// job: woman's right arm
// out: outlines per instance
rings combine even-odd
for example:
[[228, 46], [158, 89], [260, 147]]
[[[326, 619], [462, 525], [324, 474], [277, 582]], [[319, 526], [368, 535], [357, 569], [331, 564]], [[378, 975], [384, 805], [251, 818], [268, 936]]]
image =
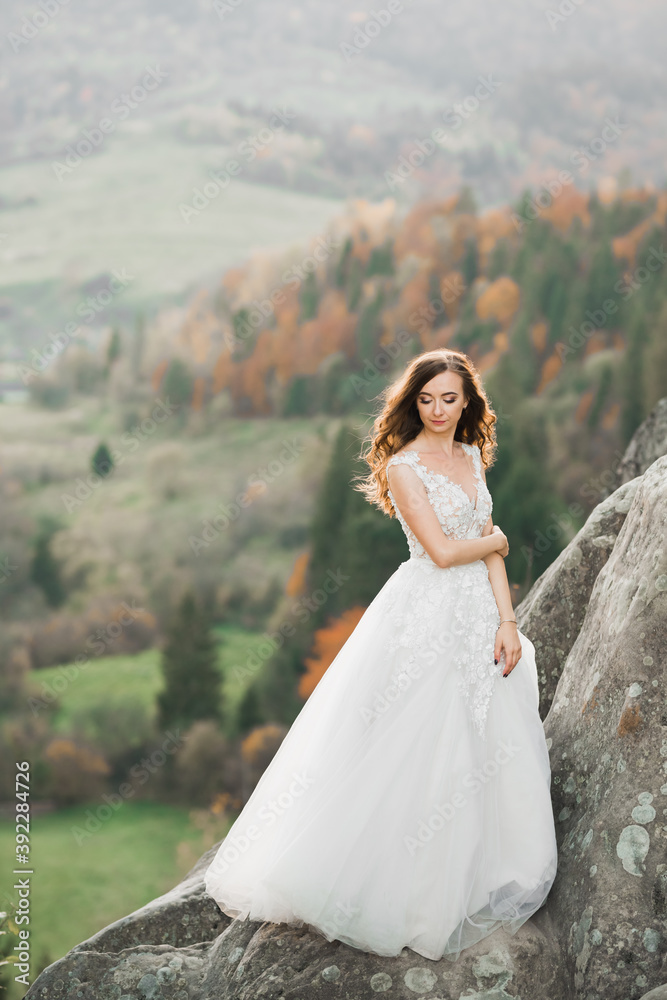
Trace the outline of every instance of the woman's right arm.
[[449, 538], [445, 533], [429, 501], [424, 484], [415, 471], [406, 464], [394, 464], [386, 470], [393, 496], [404, 520], [435, 564], [442, 568], [469, 563], [483, 559], [492, 552], [501, 551], [506, 543], [506, 536], [497, 528], [487, 535], [478, 538], [458, 540]]

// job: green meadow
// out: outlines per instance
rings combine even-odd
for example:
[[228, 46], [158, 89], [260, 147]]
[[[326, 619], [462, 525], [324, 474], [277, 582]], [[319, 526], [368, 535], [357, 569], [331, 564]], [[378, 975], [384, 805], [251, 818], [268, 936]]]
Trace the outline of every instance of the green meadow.
[[217, 283], [224, 270], [262, 249], [272, 252], [301, 246], [314, 234], [325, 231], [330, 220], [340, 212], [344, 201], [250, 182], [240, 173], [187, 223], [178, 206], [192, 203], [194, 190], [211, 181], [209, 170], [220, 168], [234, 156], [234, 147], [217, 144], [186, 144], [162, 130], [155, 131], [147, 121], [108, 136], [100, 151], [86, 158], [58, 180], [52, 164], [60, 155], [0, 167], [0, 295], [14, 310], [3, 318], [0, 327], [15, 344], [24, 340], [16, 335], [39, 324], [50, 332], [76, 317], [71, 312], [85, 296], [80, 289], [86, 282], [117, 269], [131, 278], [109, 309], [150, 310], [169, 301], [179, 301], [206, 282]]
[[[196, 825], [196, 814], [186, 809], [146, 801], [126, 802], [93, 833], [78, 843], [75, 830], [86, 822], [86, 804], [32, 817], [31, 857], [30, 940], [36, 950], [31, 959], [31, 982], [40, 967], [57, 960], [73, 947], [109, 924], [137, 909], [175, 886], [210, 845], [205, 833], [215, 841], [225, 835], [227, 824], [205, 832]], [[0, 823], [0, 859], [3, 873], [14, 868], [14, 823], [4, 819]], [[1, 908], [6, 909], [17, 900], [9, 875], [3, 878]], [[25, 989], [12, 981], [7, 997], [11, 1000], [24, 996]]]
[[[156, 698], [163, 686], [159, 650], [154, 648], [135, 655], [92, 658], [82, 666], [64, 665], [40, 669], [32, 674], [37, 698], [50, 699], [50, 692], [57, 692], [59, 707], [53, 721], [55, 732], [68, 733], [75, 724], [95, 719], [95, 712], [101, 708], [135, 709], [144, 714], [148, 723], [154, 719]], [[250, 653], [255, 651], [262, 643], [261, 635], [233, 625], [215, 627], [214, 631], [219, 643], [218, 662], [222, 680], [222, 705], [227, 733], [233, 736], [233, 724], [239, 702], [254, 676], [233, 670], [236, 665], [242, 666]], [[88, 734], [93, 739], [97, 733], [92, 728]]]

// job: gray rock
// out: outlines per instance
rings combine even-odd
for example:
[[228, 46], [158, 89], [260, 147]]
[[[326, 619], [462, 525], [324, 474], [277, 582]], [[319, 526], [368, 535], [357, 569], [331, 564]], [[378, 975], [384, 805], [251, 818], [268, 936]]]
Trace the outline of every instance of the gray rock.
[[603, 996], [608, 1000], [623, 1000], [664, 981], [667, 946], [667, 829], [665, 813], [667, 790], [667, 712], [665, 704], [665, 676], [667, 637], [667, 455], [653, 463], [637, 483], [633, 502], [611, 554], [595, 581], [582, 627], [571, 649], [545, 723], [545, 733], [551, 742], [552, 796], [559, 848], [559, 868], [546, 906], [559, 932], [564, 960], [577, 997]]
[[467, 1000], [511, 1000], [538, 997], [558, 999], [569, 996], [558, 950], [554, 945], [547, 913], [541, 921], [528, 921], [513, 937], [501, 929], [464, 952], [455, 964], [445, 959], [434, 963], [405, 948], [396, 958], [382, 958], [323, 938], [302, 928], [238, 920], [231, 922], [216, 940], [178, 948], [168, 945], [139, 945], [111, 953], [79, 948], [44, 970], [26, 994], [26, 1000], [145, 1000], [257, 1000], [314, 1000], [336, 996], [358, 1000], [375, 1000], [384, 993], [389, 1000], [444, 999], [465, 993]]
[[515, 610], [519, 628], [535, 645], [540, 693], [540, 716], [545, 719], [552, 702], [564, 663], [580, 631], [593, 587], [600, 571], [607, 561], [632, 503], [641, 478], [637, 478], [620, 488], [595, 507], [578, 533], [534, 584], [528, 594]]
[[623, 457], [616, 468], [617, 485], [621, 485], [643, 474], [653, 462], [667, 453], [667, 397], [660, 400], [634, 434], [626, 449]]
[[667, 1000], [667, 985], [663, 985], [658, 987], [643, 995], [639, 1000]]

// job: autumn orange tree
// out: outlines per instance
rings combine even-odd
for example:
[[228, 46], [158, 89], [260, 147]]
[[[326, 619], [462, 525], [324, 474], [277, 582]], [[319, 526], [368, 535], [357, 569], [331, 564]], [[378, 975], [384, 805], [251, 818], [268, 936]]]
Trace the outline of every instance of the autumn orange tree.
[[298, 689], [299, 694], [304, 700], [309, 697], [362, 617], [365, 608], [357, 605], [349, 609], [329, 624], [317, 630], [314, 635], [313, 655], [305, 659], [306, 672], [300, 678]]

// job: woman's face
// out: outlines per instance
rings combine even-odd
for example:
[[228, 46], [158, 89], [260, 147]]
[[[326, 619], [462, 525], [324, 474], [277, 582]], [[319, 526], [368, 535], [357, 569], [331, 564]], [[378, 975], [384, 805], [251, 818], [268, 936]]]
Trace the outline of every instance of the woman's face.
[[418, 411], [425, 428], [436, 433], [456, 428], [466, 402], [463, 391], [463, 380], [461, 376], [454, 372], [448, 370], [438, 374], [423, 386], [416, 400]]

